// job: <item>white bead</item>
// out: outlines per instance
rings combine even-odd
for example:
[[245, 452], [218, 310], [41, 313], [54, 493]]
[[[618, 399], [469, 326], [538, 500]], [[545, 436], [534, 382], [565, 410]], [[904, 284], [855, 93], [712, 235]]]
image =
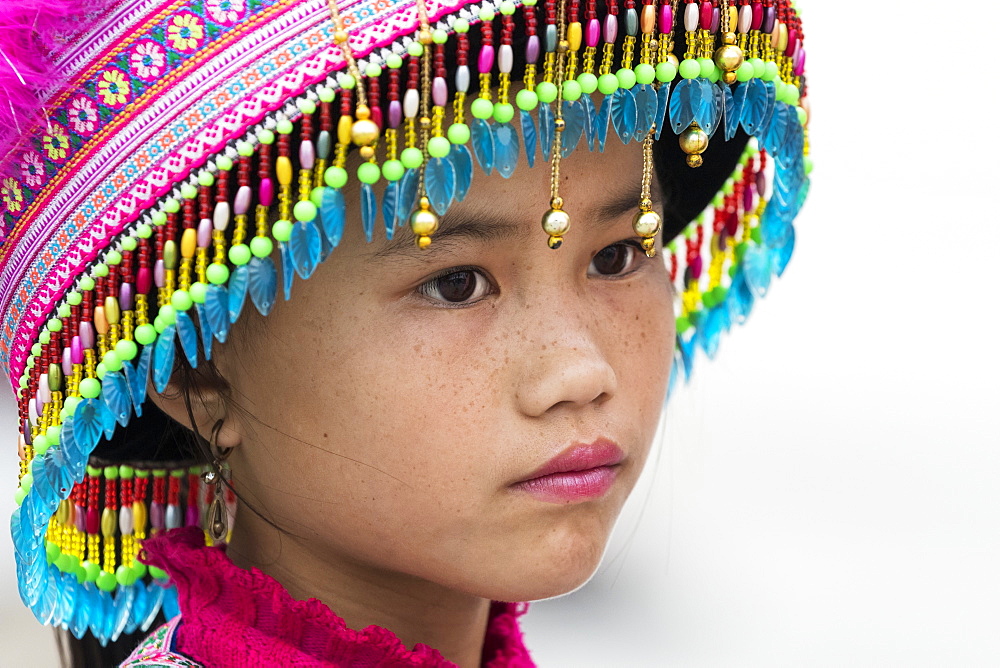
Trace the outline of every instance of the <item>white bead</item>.
[[230, 219], [230, 206], [228, 202], [218, 202], [214, 210], [213, 221], [213, 228], [218, 231], [224, 231], [227, 229]]
[[122, 534], [125, 535], [132, 534], [134, 529], [134, 524], [133, 513], [131, 505], [124, 505], [119, 512], [119, 527]]
[[419, 94], [417, 89], [410, 88], [404, 93], [403, 106], [404, 116], [407, 118], [416, 118], [419, 110]]
[[699, 29], [700, 25], [700, 7], [698, 3], [691, 3], [686, 6], [684, 19], [685, 29], [688, 32], [693, 32]]
[[752, 24], [752, 9], [750, 5], [744, 5], [740, 10], [738, 24], [738, 29], [740, 33], [748, 33]]
[[466, 93], [468, 91], [470, 83], [470, 74], [468, 66], [462, 65], [457, 68], [455, 76], [455, 87], [458, 92]]
[[513, 53], [512, 46], [507, 44], [503, 44], [499, 47], [498, 54], [498, 64], [500, 72], [509, 74], [512, 70], [513, 64]]
[[165, 524], [167, 529], [179, 528], [181, 525], [181, 515], [179, 506], [173, 504], [169, 504], [166, 509]]

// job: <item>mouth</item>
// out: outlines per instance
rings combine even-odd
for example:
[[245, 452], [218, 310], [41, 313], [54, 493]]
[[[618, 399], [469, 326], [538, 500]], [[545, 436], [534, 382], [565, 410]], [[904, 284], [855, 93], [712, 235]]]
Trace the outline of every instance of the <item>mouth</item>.
[[551, 503], [566, 504], [596, 499], [607, 493], [614, 483], [625, 455], [615, 442], [605, 439], [600, 439], [590, 444], [574, 444], [555, 457], [526, 478], [512, 485], [512, 489], [524, 492], [540, 501]]

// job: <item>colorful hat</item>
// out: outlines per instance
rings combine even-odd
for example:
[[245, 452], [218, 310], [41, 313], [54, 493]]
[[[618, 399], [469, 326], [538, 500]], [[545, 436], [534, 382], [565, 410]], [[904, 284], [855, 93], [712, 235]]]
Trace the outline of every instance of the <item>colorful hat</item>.
[[[470, 192], [477, 171], [510, 176], [516, 168], [555, 169], [574, 152], [602, 151], [609, 140], [635, 144], [644, 156], [643, 195], [636, 203], [634, 229], [649, 254], [663, 225], [649, 194], [655, 142], [678, 145], [695, 171], [710, 145], [750, 137], [737, 165], [709, 206], [664, 247], [678, 296], [677, 375], [690, 373], [697, 348], [713, 356], [722, 333], [741, 321], [787, 264], [794, 245], [793, 222], [808, 189], [803, 31], [790, 0], [542, 0], [346, 0], [20, 0], [0, 8], [0, 85], [8, 96], [4, 118], [0, 274], [0, 359], [18, 400], [20, 480], [11, 524], [21, 597], [42, 623], [65, 626], [78, 637], [89, 630], [103, 643], [150, 624], [160, 607], [174, 605], [162, 574], [136, 560], [142, 538], [181, 525], [204, 525], [208, 541], [225, 539], [230, 495], [217, 470], [178, 464], [98, 460], [94, 448], [143, 412], [148, 380], [163, 391], [179, 359], [196, 368], [247, 308], [265, 315], [339, 245], [349, 208], [358, 207], [366, 236], [412, 234], [420, 247], [432, 243], [440, 216]], [[572, 202], [563, 202], [556, 178], [539, 238], [554, 249], [571, 240]], [[352, 179], [360, 183], [360, 202], [346, 202], [340, 189]], [[347, 156], [356, 149], [362, 163], [349, 171]]]

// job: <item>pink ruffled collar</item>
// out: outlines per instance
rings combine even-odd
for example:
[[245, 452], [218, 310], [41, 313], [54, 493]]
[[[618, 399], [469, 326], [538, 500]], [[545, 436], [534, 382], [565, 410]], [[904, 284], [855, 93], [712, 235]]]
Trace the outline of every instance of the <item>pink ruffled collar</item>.
[[[234, 565], [221, 548], [205, 547], [203, 531], [193, 526], [166, 532], [144, 541], [145, 563], [164, 569], [178, 590], [182, 622], [177, 631], [176, 650], [208, 666], [244, 667], [273, 666], [316, 667], [320, 666], [397, 667], [454, 667], [436, 650], [421, 643], [409, 650], [393, 632], [374, 625], [358, 631], [348, 628], [344, 621], [318, 599], [295, 600], [277, 581], [257, 569], [245, 570]], [[526, 611], [526, 604], [494, 603], [491, 609], [482, 662], [483, 668], [530, 668], [535, 667], [523, 642], [517, 618]]]

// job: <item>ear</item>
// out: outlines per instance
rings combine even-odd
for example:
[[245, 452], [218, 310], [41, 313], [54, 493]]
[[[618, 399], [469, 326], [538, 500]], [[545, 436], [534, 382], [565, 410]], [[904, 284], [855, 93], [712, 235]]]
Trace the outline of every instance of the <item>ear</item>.
[[211, 440], [214, 434], [213, 444], [222, 449], [236, 447], [242, 443], [243, 435], [236, 422], [231, 410], [225, 381], [220, 377], [208, 378], [203, 374], [195, 372], [186, 374], [175, 374], [163, 392], [158, 394], [151, 382], [147, 394], [149, 400], [156, 404], [166, 415], [180, 424], [192, 430], [196, 429], [205, 438]]

